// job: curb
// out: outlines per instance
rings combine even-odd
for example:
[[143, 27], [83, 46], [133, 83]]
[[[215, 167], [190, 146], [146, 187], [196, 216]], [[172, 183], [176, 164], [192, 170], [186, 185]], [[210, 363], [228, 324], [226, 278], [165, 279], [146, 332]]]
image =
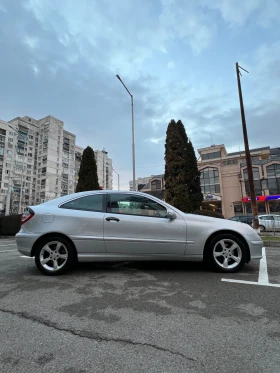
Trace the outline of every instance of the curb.
[[264, 246], [267, 247], [271, 246], [276, 247], [280, 247], [280, 241], [266, 240], [267, 241], [262, 241], [264, 242]]

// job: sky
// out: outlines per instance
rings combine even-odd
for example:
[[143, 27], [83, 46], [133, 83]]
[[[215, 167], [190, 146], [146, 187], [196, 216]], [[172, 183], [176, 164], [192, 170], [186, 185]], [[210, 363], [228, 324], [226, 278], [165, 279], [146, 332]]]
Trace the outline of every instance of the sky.
[[[243, 73], [241, 79], [250, 147], [280, 146], [280, 79], [280, 0], [52, 0], [0, 0], [0, 119], [7, 121], [18, 116], [29, 116], [37, 119], [52, 115], [63, 121], [65, 129], [76, 134], [77, 145], [84, 147], [89, 145], [96, 150], [106, 149], [115, 169], [119, 173], [121, 189], [128, 189], [128, 183], [132, 178], [132, 155], [131, 108], [130, 97], [115, 75], [120, 76], [134, 97], [136, 178], [164, 172], [164, 148], [167, 126], [171, 119], [181, 119], [196, 150], [214, 144], [225, 144], [228, 152], [244, 150], [235, 66], [236, 61], [250, 73]], [[114, 172], [114, 188], [117, 188], [117, 176]]]

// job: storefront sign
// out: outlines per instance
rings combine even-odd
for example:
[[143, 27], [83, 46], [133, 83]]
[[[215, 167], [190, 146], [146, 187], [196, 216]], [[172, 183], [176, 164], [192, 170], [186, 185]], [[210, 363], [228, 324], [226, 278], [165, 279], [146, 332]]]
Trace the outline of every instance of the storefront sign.
[[[271, 196], [258, 196], [256, 197], [256, 201], [261, 202], [263, 202], [267, 200], [269, 201], [270, 200], [280, 200], [280, 195], [273, 195]], [[251, 202], [251, 198], [249, 197], [244, 197], [243, 199], [242, 197], [242, 202]]]
[[268, 196], [267, 195], [266, 200], [280, 200], [280, 195], [274, 195], [270, 196]]
[[218, 201], [220, 201], [223, 199], [219, 196], [210, 194], [204, 194], [204, 201], [216, 201], [214, 200]]
[[[268, 198], [265, 196], [256, 196], [256, 201], [259, 202], [263, 202]], [[242, 197], [242, 202], [251, 202], [251, 198], [249, 197], [244, 197], [243, 199]]]

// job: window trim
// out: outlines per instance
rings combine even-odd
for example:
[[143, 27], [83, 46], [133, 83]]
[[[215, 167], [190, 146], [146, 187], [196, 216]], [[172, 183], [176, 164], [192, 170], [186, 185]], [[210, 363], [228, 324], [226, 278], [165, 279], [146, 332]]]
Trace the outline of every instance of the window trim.
[[166, 211], [167, 212], [168, 212], [168, 208], [157, 201], [153, 200], [153, 199], [148, 197], [148, 194], [147, 196], [143, 196], [139, 194], [129, 193], [109, 193], [107, 194], [106, 203], [106, 213], [111, 214], [130, 216], [138, 216], [146, 218], [155, 218], [168, 219], [167, 216], [163, 217], [164, 216], [153, 216], [134, 214], [128, 214], [117, 212], [111, 212], [111, 208], [108, 207], [108, 203], [111, 202], [111, 196], [116, 195], [123, 195], [140, 197], [144, 197], [151, 201], [152, 201], [163, 207]]
[[[87, 194], [82, 196], [78, 196], [76, 197], [63, 202], [57, 206], [59, 208], [67, 210], [80, 211], [95, 212], [105, 214], [106, 212], [106, 201], [107, 199], [105, 194], [101, 193], [93, 193], [91, 194]], [[96, 210], [75, 209], [67, 208], [63, 207], [65, 204], [79, 199], [91, 196], [95, 196], [97, 195], [101, 195], [103, 199], [102, 202], [102, 211]]]

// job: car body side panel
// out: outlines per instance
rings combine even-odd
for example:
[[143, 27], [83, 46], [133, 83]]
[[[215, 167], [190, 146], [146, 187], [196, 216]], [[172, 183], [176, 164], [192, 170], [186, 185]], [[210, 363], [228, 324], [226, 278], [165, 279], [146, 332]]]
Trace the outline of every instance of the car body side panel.
[[106, 252], [103, 231], [103, 218], [106, 213], [100, 212], [84, 211], [59, 208], [53, 208], [52, 211], [54, 215], [53, 221], [49, 222], [43, 222], [43, 216], [45, 216], [46, 210], [43, 206], [34, 207], [35, 216], [30, 220], [24, 224], [17, 237], [21, 236], [23, 232], [27, 233], [31, 233], [38, 238], [47, 233], [60, 233], [65, 235], [72, 239], [78, 252], [97, 252], [102, 253]]
[[[142, 216], [123, 214], [107, 213], [104, 218], [104, 236], [106, 247], [108, 253], [147, 254], [165, 254], [184, 255], [185, 251], [187, 238], [186, 235], [186, 224], [184, 218], [178, 215], [176, 219], [172, 220], [165, 218]], [[107, 219], [112, 217], [120, 220], [118, 221], [107, 221]]]
[[[238, 222], [221, 219], [214, 218], [198, 215], [189, 214], [185, 214], [185, 218], [187, 226], [187, 233], [188, 241], [186, 251], [186, 255], [203, 255], [204, 247], [207, 240], [213, 233], [217, 233], [221, 231], [230, 231], [234, 234], [237, 233], [244, 237], [247, 242], [249, 246], [250, 250], [257, 250], [256, 257], [261, 256], [259, 249], [256, 247], [263, 247], [263, 243], [261, 239], [254, 231], [251, 227], [246, 224]], [[250, 241], [257, 241], [260, 243], [257, 245], [252, 245]]]

